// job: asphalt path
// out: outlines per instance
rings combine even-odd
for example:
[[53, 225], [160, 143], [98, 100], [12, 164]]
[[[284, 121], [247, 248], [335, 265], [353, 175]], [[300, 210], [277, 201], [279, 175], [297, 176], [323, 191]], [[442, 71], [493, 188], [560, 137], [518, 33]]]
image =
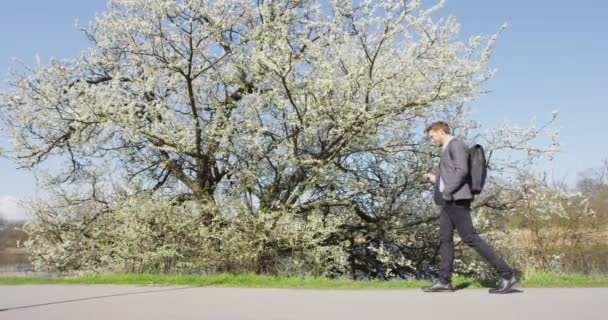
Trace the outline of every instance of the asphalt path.
[[202, 319], [217, 320], [262, 319], [267, 320], [278, 319], [346, 319], [350, 320], [411, 319], [495, 319], [608, 320], [608, 288], [571, 288], [565, 289], [533, 288], [517, 289], [508, 294], [491, 296], [486, 289], [464, 289], [449, 293], [425, 293], [416, 289], [363, 289], [352, 290], [273, 289], [170, 286], [91, 285], [0, 285], [0, 319], [15, 320], [27, 319], [46, 320], [59, 320], [76, 319], [80, 320], [155, 319]]

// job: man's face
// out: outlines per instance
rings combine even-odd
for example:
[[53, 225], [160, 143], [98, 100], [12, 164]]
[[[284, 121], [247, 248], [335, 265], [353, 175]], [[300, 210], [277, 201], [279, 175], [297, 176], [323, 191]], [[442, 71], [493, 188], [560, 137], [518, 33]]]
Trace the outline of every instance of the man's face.
[[429, 130], [428, 135], [428, 136], [434, 144], [441, 145], [445, 134], [442, 130]]

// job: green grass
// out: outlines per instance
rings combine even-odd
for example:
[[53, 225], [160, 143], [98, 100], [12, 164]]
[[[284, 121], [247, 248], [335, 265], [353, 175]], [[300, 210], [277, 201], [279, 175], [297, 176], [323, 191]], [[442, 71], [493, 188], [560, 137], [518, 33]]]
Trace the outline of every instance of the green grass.
[[544, 273], [531, 273], [526, 275], [522, 285], [526, 287], [608, 287], [608, 276], [590, 276], [579, 274], [566, 274]]
[[[152, 284], [165, 285], [223, 286], [236, 287], [294, 288], [343, 289], [397, 289], [418, 288], [430, 282], [422, 280], [381, 281], [378, 280], [370, 281], [337, 280], [322, 278], [306, 278], [253, 275], [239, 275], [225, 274], [204, 276], [188, 275], [136, 274], [88, 274], [83, 276], [59, 277], [5, 276], [0, 275], [0, 285], [39, 284], [117, 284], [148, 285]], [[521, 284], [522, 287], [608, 287], [608, 277], [594, 277], [582, 275], [562, 275], [547, 273], [534, 273], [526, 275]], [[474, 279], [454, 276], [453, 283], [456, 288], [477, 288], [492, 287], [496, 284], [494, 280]]]

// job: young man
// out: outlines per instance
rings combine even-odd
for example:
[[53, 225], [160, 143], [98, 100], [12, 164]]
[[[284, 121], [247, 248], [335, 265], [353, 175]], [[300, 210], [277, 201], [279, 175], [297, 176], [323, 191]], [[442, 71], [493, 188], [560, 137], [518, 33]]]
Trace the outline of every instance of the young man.
[[441, 206], [439, 234], [441, 263], [439, 279], [435, 280], [431, 286], [421, 288], [427, 292], [452, 291], [451, 279], [453, 267], [454, 252], [453, 233], [455, 228], [466, 244], [482, 256], [499, 273], [500, 279], [497, 289], [490, 289], [490, 293], [507, 293], [515, 283], [519, 282], [519, 275], [482, 239], [478, 236], [472, 224], [470, 213], [470, 208], [473, 196], [470, 190], [469, 181], [468, 148], [464, 142], [451, 136], [449, 126], [446, 122], [438, 121], [427, 127], [424, 131], [432, 141], [442, 147], [438, 169], [436, 174], [425, 174], [423, 178], [425, 182], [434, 183], [434, 200], [436, 204]]

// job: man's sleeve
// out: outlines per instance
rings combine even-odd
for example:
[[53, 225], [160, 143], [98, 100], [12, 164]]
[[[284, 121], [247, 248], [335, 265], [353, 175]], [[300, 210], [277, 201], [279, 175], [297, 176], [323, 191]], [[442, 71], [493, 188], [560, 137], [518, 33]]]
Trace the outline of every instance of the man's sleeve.
[[452, 195], [462, 187], [466, 183], [469, 172], [468, 163], [468, 149], [465, 143], [459, 140], [453, 140], [448, 146], [448, 151], [452, 157], [453, 170], [452, 174], [445, 177], [443, 177], [444, 185], [443, 195], [446, 200], [450, 200], [454, 197]]

